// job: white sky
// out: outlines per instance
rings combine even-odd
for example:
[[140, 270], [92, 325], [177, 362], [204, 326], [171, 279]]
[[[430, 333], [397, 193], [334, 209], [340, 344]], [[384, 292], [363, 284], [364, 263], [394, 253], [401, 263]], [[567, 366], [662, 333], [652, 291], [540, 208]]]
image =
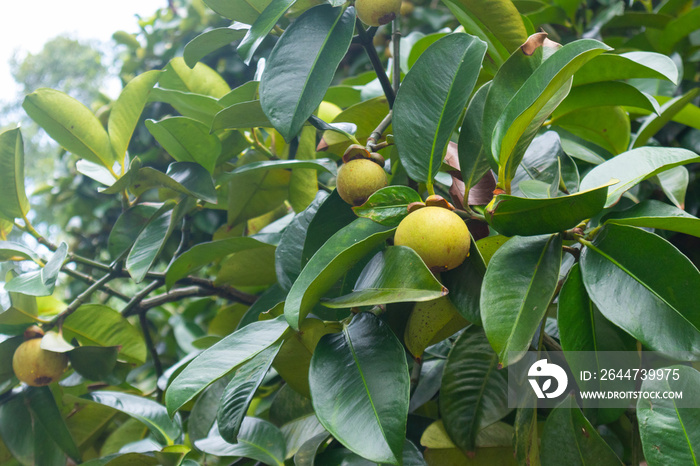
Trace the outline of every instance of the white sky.
[[167, 6], [167, 0], [119, 0], [115, 1], [101, 0], [0, 0], [0, 101], [10, 100], [16, 95], [17, 89], [9, 71], [8, 61], [16, 49], [37, 53], [47, 40], [67, 32], [76, 39], [94, 39], [105, 42], [111, 41], [111, 34], [119, 29], [132, 33], [138, 32], [136, 13], [146, 18], [153, 14], [158, 8]]

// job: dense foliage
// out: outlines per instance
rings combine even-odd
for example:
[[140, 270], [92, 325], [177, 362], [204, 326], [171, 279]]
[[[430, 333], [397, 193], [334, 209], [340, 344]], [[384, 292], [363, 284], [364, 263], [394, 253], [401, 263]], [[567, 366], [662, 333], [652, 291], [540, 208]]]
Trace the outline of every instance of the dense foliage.
[[[4, 283], [0, 321], [0, 463], [29, 465], [270, 464], [522, 465], [695, 464], [700, 448], [700, 410], [641, 399], [635, 408], [579, 409], [571, 396], [554, 408], [511, 407], [508, 401], [508, 368], [522, 363], [527, 352], [563, 352], [571, 372], [580, 370], [574, 352], [655, 350], [672, 358], [664, 363], [684, 375], [680, 381], [644, 381], [638, 390], [683, 389], [689, 398], [700, 396], [700, 328], [699, 109], [700, 6], [691, 0], [639, 1], [517, 0], [454, 0], [405, 2], [391, 24], [368, 28], [356, 16], [369, 2], [334, 0], [206, 0], [164, 9], [140, 21], [140, 34], [118, 33], [124, 88], [116, 100], [89, 108], [60, 90], [39, 87], [24, 98], [23, 111], [62, 148], [55, 180], [24, 180], [35, 153], [26, 153], [19, 127], [0, 133], [0, 254]], [[347, 175], [345, 202], [335, 188], [338, 172], [356, 160], [366, 162], [374, 174]], [[379, 0], [361, 18], [389, 22], [398, 2]], [[25, 184], [39, 188], [28, 196]]]

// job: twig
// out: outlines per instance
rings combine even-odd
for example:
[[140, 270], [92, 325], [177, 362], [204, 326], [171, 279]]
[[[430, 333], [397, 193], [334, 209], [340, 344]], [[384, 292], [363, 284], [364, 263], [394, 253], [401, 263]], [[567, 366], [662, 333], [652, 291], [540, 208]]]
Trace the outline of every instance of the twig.
[[171, 292], [164, 293], [142, 301], [140, 305], [141, 314], [152, 308], [157, 307], [170, 302], [178, 301], [185, 298], [194, 297], [200, 297], [216, 295], [216, 291], [211, 289], [206, 289], [196, 286], [192, 286], [190, 287], [180, 288], [169, 291]]
[[128, 317], [137, 313], [143, 314], [146, 312], [140, 312], [141, 310], [140, 304], [148, 295], [164, 283], [160, 280], [155, 280], [131, 299], [122, 310], [121, 312], [124, 317]]
[[391, 83], [381, 62], [381, 60], [371, 39], [368, 35], [364, 27], [358, 18], [356, 21], [356, 26], [361, 44], [365, 50], [378, 78], [389, 104], [389, 107], [392, 108], [395, 100], [395, 94]]
[[161, 363], [156, 349], [149, 331], [148, 320], [145, 312], [139, 315], [139, 320], [144, 336], [145, 342], [150, 351], [157, 377], [159, 378], [163, 375], [163, 371]]
[[392, 76], [394, 93], [397, 94], [400, 86], [400, 72], [401, 74], [400, 65], [400, 42], [402, 34], [400, 28], [400, 15], [394, 19], [392, 26], [392, 39], [393, 49], [392, 53], [393, 59], [393, 69]]
[[47, 325], [46, 329], [51, 328], [56, 324], [59, 324], [59, 329], [66, 317], [67, 317], [77, 310], [80, 306], [86, 302], [94, 292], [101, 288], [115, 278], [113, 271], [105, 275], [100, 279], [96, 281], [74, 299], [65, 310], [60, 313], [57, 318]]
[[413, 394], [417, 387], [420, 380], [422, 366], [423, 362], [421, 358], [415, 358], [413, 367], [411, 372], [410, 381], [410, 393]]
[[373, 132], [372, 132], [367, 140], [366, 148], [370, 151], [373, 152], [377, 150], [377, 144], [381, 139], [385, 130], [391, 125], [393, 113], [394, 112], [390, 111], [386, 116]]
[[[93, 284], [97, 282], [97, 280], [90, 276], [74, 270], [68, 268], [64, 266], [61, 270], [65, 274], [89, 284]], [[107, 285], [103, 285], [101, 288], [102, 291], [111, 296], [119, 299], [125, 302], [129, 302], [131, 298]]]
[[204, 288], [212, 292], [212, 293], [206, 295], [214, 294], [226, 298], [245, 304], [250, 305], [254, 303], [258, 298], [257, 296], [247, 293], [241, 291], [229, 286], [217, 286], [211, 281], [206, 279], [195, 277], [186, 277], [179, 281], [180, 283], [194, 285]]

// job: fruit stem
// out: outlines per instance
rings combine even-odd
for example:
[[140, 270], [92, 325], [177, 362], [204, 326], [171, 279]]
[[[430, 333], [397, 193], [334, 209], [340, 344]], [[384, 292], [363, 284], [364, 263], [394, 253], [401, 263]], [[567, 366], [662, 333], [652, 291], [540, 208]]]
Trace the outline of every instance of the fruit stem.
[[435, 195], [434, 186], [432, 180], [426, 183], [426, 189], [428, 193], [430, 196], [434, 196]]
[[395, 93], [392, 87], [392, 85], [381, 62], [381, 60], [373, 43], [367, 32], [358, 17], [356, 20], [356, 27], [361, 44], [365, 50], [381, 85], [388, 102], [390, 108], [393, 108], [395, 97]]
[[390, 110], [386, 116], [380, 123], [377, 127], [371, 134], [367, 140], [366, 149], [371, 152], [374, 152], [377, 148], [377, 144], [382, 138], [383, 134], [392, 122], [393, 112]]

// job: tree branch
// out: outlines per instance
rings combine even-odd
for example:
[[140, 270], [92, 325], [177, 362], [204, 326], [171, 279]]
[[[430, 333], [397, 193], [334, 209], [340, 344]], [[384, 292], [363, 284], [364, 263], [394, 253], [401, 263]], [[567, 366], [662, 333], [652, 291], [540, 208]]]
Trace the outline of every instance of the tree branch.
[[[145, 313], [141, 313], [139, 316], [139, 320], [140, 324], [144, 337], [146, 345], [149, 349], [150, 354], [153, 361], [155, 371], [158, 379], [163, 375], [162, 363], [161, 365], [158, 353], [151, 336], [148, 324], [148, 320]], [[161, 393], [160, 388], [158, 388], [158, 394], [159, 400]]]
[[381, 62], [381, 60], [371, 39], [367, 33], [359, 19], [356, 19], [356, 27], [361, 44], [365, 50], [378, 78], [389, 104], [389, 107], [392, 108], [395, 100], [395, 94], [391, 83]]
[[[61, 270], [65, 274], [89, 284], [93, 284], [98, 281], [92, 277], [88, 275], [68, 268], [64, 266]], [[100, 290], [111, 296], [119, 299], [125, 302], [129, 302], [131, 298], [107, 285], [103, 285]]]
[[136, 295], [128, 302], [121, 312], [124, 317], [128, 317], [137, 313], [141, 314], [145, 314], [145, 312], [141, 312], [141, 302], [152, 292], [164, 283], [160, 280], [155, 280]]
[[198, 286], [192, 286], [188, 287], [175, 289], [142, 301], [139, 307], [142, 314], [143, 313], [152, 308], [157, 307], [170, 302], [178, 301], [182, 299], [193, 297], [200, 297], [216, 295], [216, 291], [211, 289], [205, 289]]

